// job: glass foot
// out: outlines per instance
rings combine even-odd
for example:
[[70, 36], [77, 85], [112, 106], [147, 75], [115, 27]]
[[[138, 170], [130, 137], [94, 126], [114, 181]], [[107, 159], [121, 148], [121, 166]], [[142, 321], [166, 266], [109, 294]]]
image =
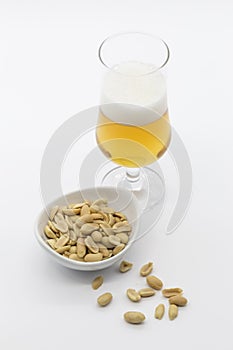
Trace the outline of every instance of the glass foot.
[[105, 186], [113, 186], [126, 188], [134, 193], [140, 204], [141, 209], [145, 210], [149, 210], [154, 206], [158, 204], [163, 200], [165, 193], [165, 187], [163, 178], [155, 171], [147, 167], [141, 169], [135, 168], [124, 168], [120, 166], [112, 169], [106, 173], [102, 180], [101, 184]]

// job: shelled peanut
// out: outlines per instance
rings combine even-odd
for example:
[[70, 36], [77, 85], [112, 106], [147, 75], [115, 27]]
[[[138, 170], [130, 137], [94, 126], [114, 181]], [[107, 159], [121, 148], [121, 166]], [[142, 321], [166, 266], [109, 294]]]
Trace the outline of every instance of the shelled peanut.
[[124, 214], [116, 211], [108, 206], [107, 200], [100, 198], [93, 202], [86, 201], [61, 207], [57, 206], [51, 209], [48, 221], [44, 229], [47, 244], [57, 253], [67, 258], [78, 261], [87, 262], [95, 262], [107, 259], [119, 253], [124, 249], [128, 242], [132, 232], [132, 228]]

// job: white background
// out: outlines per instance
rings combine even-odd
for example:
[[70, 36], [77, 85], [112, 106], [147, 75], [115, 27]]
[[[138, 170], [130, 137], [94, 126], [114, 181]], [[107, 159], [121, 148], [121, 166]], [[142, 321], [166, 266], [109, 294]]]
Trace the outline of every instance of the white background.
[[[232, 154], [232, 87], [233, 73], [232, 68], [233, 6], [231, 0], [207, 1], [158, 1], [152, 0], [85, 1], [76, 0], [6, 1], [0, 0], [0, 133], [1, 171], [0, 194], [1, 216], [0, 265], [1, 276], [0, 306], [0, 349], [92, 349], [117, 349], [128, 346], [133, 349], [141, 349], [149, 346], [160, 349], [193, 349], [229, 350], [233, 348], [232, 331], [233, 286], [232, 281], [232, 181], [233, 177]], [[167, 237], [162, 230], [154, 230], [133, 246], [126, 258], [134, 263], [134, 269], [126, 275], [119, 274], [116, 266], [103, 272], [106, 281], [99, 291], [93, 291], [90, 286], [94, 273], [81, 273], [65, 269], [50, 261], [36, 242], [33, 230], [35, 219], [42, 207], [39, 184], [40, 164], [44, 149], [52, 134], [68, 117], [99, 102], [100, 67], [97, 56], [97, 50], [101, 41], [110, 34], [127, 30], [136, 30], [154, 33], [165, 39], [171, 50], [168, 79], [169, 108], [172, 122], [185, 144], [191, 159], [194, 177], [192, 201], [188, 213], [176, 232]], [[153, 318], [154, 307], [162, 300], [159, 294], [136, 305], [126, 299], [125, 290], [129, 287], [139, 288], [146, 284], [138, 274], [139, 267], [149, 260], [155, 261], [155, 274], [162, 278], [166, 286], [182, 286], [190, 302], [175, 321], [171, 322], [166, 314], [162, 322]], [[137, 309], [145, 312], [147, 319], [142, 326], [133, 326], [124, 322], [122, 314], [129, 309]], [[96, 296], [107, 290], [114, 294], [113, 302], [106, 308], [101, 309], [96, 306]]]

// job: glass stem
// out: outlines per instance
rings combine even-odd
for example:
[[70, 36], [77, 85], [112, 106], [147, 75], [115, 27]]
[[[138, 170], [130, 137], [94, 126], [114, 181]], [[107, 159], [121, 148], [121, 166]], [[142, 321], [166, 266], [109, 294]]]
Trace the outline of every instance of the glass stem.
[[126, 168], [126, 179], [128, 183], [130, 186], [131, 190], [136, 191], [141, 189], [141, 173], [140, 168]]
[[126, 176], [128, 181], [134, 183], [138, 181], [139, 181], [140, 177], [140, 168], [126, 168]]

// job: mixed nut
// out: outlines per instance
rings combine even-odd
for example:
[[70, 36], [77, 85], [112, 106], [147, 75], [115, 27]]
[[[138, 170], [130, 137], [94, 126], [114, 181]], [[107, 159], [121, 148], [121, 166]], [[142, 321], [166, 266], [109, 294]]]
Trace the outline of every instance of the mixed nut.
[[[169, 300], [168, 312], [168, 316], [170, 320], [174, 320], [178, 315], [179, 307], [183, 307], [187, 304], [188, 300], [182, 295], [183, 291], [181, 288], [171, 288], [163, 289], [163, 283], [157, 276], [151, 275], [153, 268], [153, 262], [150, 262], [142, 266], [140, 270], [140, 276], [146, 277], [146, 281], [149, 287], [144, 287], [138, 291], [132, 288], [127, 288], [126, 294], [130, 301], [136, 303], [140, 302], [141, 298], [146, 298], [155, 295], [157, 290], [162, 290], [162, 295]], [[133, 324], [139, 324], [143, 322], [146, 318], [142, 312], [136, 311], [126, 311], [123, 316], [126, 322]], [[100, 306], [104, 306], [108, 305], [111, 301], [113, 297], [110, 292], [106, 292], [97, 298], [97, 302]], [[155, 307], [154, 318], [161, 320], [165, 313], [165, 305], [161, 303]], [[132, 268], [133, 264], [127, 261], [123, 261], [120, 263], [119, 272], [127, 272]], [[98, 289], [103, 283], [103, 276], [97, 276], [92, 282], [92, 289]]]
[[[116, 211], [108, 206], [107, 200], [100, 198], [92, 202], [87, 200], [81, 203], [72, 204], [62, 207], [56, 206], [51, 209], [48, 221], [44, 229], [47, 244], [57, 253], [69, 259], [85, 262], [95, 262], [107, 259], [121, 252], [127, 244], [131, 236], [132, 228], [124, 214]], [[123, 269], [131, 268], [125, 266]]]

